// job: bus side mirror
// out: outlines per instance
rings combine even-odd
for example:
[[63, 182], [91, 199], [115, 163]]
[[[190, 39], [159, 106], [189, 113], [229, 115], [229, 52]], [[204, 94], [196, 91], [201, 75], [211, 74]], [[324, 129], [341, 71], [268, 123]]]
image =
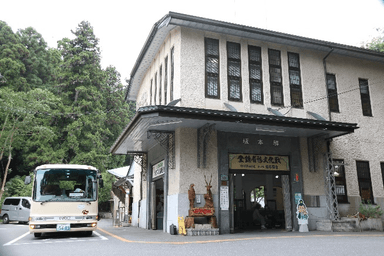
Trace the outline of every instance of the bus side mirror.
[[104, 187], [104, 183], [102, 177], [102, 175], [99, 175], [98, 179], [99, 177], [99, 187], [102, 188]]
[[25, 177], [25, 179], [24, 184], [27, 185], [31, 183], [31, 175], [30, 177], [29, 175]]

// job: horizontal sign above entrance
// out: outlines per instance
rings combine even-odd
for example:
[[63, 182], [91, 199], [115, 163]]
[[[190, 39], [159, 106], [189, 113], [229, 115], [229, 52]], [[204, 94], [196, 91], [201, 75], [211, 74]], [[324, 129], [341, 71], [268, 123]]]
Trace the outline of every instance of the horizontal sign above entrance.
[[229, 154], [229, 169], [248, 170], [253, 170], [274, 171], [289, 171], [289, 157], [287, 156], [262, 155], [247, 154]]

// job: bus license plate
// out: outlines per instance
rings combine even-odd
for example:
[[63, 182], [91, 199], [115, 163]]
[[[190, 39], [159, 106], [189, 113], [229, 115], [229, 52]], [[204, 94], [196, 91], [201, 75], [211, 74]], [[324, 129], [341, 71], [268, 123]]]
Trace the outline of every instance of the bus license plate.
[[70, 229], [70, 224], [57, 224], [57, 226], [56, 230], [59, 231], [69, 231]]

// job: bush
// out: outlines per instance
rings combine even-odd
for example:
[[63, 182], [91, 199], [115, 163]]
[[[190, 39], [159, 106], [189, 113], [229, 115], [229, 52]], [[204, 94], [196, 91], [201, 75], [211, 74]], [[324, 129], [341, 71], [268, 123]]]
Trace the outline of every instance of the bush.
[[382, 216], [383, 212], [380, 207], [379, 205], [373, 205], [370, 203], [364, 204], [360, 203], [359, 210], [360, 215], [362, 215], [363, 216], [359, 216], [364, 219], [369, 218], [379, 218]]

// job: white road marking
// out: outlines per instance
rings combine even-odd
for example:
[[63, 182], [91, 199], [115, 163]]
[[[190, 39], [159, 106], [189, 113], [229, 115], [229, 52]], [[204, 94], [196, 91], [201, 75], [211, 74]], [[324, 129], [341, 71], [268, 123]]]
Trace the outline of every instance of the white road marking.
[[30, 232], [25, 233], [24, 235], [22, 235], [19, 237], [3, 245], [5, 246], [10, 245], [21, 239], [26, 236], [30, 234]]
[[94, 231], [93, 233], [100, 237], [102, 240], [107, 240], [109, 239], [105, 237], [98, 233], [99, 232]]
[[84, 241], [88, 242], [104, 240], [109, 240], [109, 239], [99, 233], [95, 231], [94, 230], [94, 234], [100, 239], [98, 239], [95, 237], [91, 237], [88, 239], [80, 239], [72, 237], [68, 239], [64, 240], [53, 240], [49, 238], [40, 240], [38, 241], [33, 241], [25, 243], [25, 242], [20, 243], [16, 243], [16, 242], [31, 233], [28, 232], [21, 236], [3, 245], [3, 246], [16, 245], [22, 245], [31, 244], [35, 245], [42, 244], [64, 243], [84, 242]]

